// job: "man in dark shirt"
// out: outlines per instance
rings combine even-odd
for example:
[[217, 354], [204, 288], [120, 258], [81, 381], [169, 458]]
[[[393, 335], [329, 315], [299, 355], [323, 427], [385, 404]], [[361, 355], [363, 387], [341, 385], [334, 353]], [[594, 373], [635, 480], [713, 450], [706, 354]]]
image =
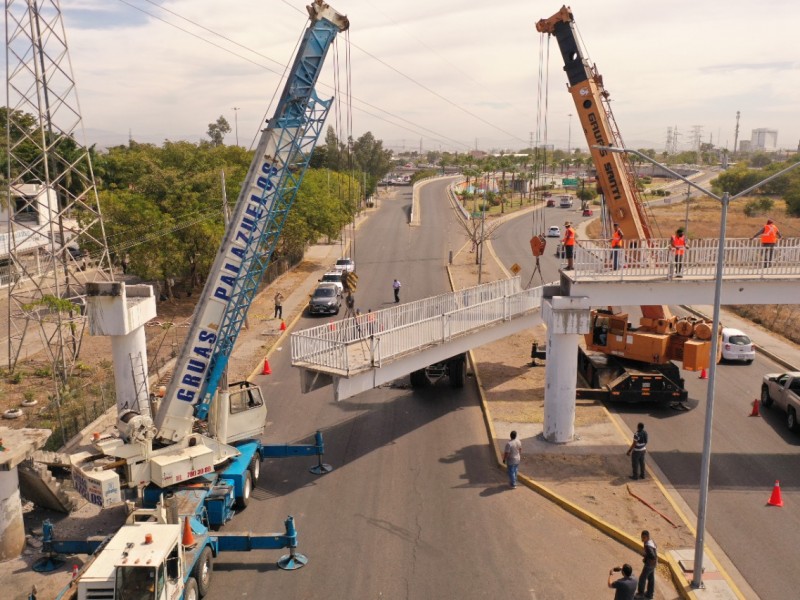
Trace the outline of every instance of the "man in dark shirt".
[[608, 577], [608, 587], [616, 590], [614, 600], [633, 600], [637, 587], [637, 581], [632, 576], [632, 566], [629, 564], [624, 564], [621, 569], [623, 577], [612, 582], [614, 570], [610, 571]]

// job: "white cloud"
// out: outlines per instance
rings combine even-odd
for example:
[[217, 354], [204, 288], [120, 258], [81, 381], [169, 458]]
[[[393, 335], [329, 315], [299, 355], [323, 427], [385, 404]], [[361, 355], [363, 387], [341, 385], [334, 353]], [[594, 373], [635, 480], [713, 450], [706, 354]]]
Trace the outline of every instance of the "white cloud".
[[[304, 0], [239, 0], [232, 4], [209, 0], [175, 0], [152, 3], [144, 0], [81, 0], [65, 6], [65, 22], [86, 128], [114, 132], [121, 143], [131, 132], [135, 140], [159, 143], [165, 139], [197, 139], [204, 136], [207, 124], [222, 114], [234, 125], [234, 106], [238, 107], [239, 137], [243, 145], [257, 133], [268, 105], [280, 83], [280, 65], [288, 62], [306, 23]], [[754, 127], [778, 128], [780, 145], [795, 148], [800, 137], [795, 96], [800, 83], [794, 28], [800, 16], [800, 5], [782, 0], [765, 0], [757, 6], [744, 0], [666, 3], [574, 0], [571, 4], [581, 37], [604, 79], [624, 139], [631, 145], [663, 148], [668, 127], [677, 127], [686, 146], [693, 126], [703, 126], [703, 137], [732, 147], [736, 110], [741, 111], [739, 139], [747, 139]], [[353, 135], [369, 131], [392, 147], [434, 148], [457, 149], [502, 147], [517, 148], [526, 145], [536, 122], [540, 38], [534, 23], [561, 8], [559, 1], [547, 6], [523, 0], [466, 3], [461, 0], [407, 0], [395, 4], [371, 0], [329, 0], [333, 6], [350, 17], [351, 32], [338, 38], [338, 62], [344, 67], [347, 36], [356, 47], [350, 48], [351, 79], [355, 108], [368, 103], [391, 114], [373, 117], [357, 109], [353, 112]], [[548, 141], [566, 148], [572, 106], [555, 39], [550, 42]], [[330, 54], [320, 82], [333, 85], [333, 53]], [[573, 118], [570, 144], [585, 145]], [[331, 88], [320, 86], [320, 96], [331, 96]]]

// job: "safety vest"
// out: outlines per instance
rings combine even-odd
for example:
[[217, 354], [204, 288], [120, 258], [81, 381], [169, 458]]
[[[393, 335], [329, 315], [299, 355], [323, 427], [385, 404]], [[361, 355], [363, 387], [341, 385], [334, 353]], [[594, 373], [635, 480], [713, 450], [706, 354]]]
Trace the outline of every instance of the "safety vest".
[[612, 248], [622, 247], [622, 241], [623, 235], [621, 230], [615, 230], [612, 236], [612, 240], [611, 244]]
[[773, 224], [765, 224], [762, 234], [761, 239], [762, 244], [777, 244], [778, 228]]
[[685, 249], [685, 237], [681, 236], [673, 235], [671, 239], [672, 239], [672, 243], [675, 250], [675, 254], [679, 256], [684, 255]]
[[567, 227], [565, 232], [564, 243], [567, 246], [574, 246], [575, 240], [575, 230], [571, 227]]

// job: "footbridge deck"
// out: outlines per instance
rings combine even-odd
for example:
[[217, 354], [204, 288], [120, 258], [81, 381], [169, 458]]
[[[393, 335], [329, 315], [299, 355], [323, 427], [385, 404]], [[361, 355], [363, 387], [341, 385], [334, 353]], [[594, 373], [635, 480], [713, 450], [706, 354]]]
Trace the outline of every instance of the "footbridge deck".
[[[560, 284], [522, 290], [519, 278], [502, 280], [337, 321], [295, 333], [291, 337], [292, 364], [301, 369], [301, 386], [304, 392], [333, 383], [335, 397], [340, 400], [389, 382], [422, 368], [541, 323], [542, 300], [555, 296], [587, 297], [591, 306], [674, 304], [709, 304], [713, 302], [719, 240], [691, 240], [681, 262], [677, 263], [667, 240], [648, 240], [629, 245], [620, 251], [615, 264], [613, 251], [605, 241], [580, 242], [575, 253], [574, 270], [562, 271]], [[797, 304], [800, 275], [800, 238], [782, 239], [774, 248], [764, 248], [754, 240], [728, 239], [723, 245], [722, 304]]]
[[333, 322], [291, 334], [292, 364], [301, 369], [301, 380], [304, 393], [333, 382], [337, 401], [391, 381], [414, 371], [540, 323], [540, 308], [544, 288], [522, 289], [517, 277], [493, 282]]

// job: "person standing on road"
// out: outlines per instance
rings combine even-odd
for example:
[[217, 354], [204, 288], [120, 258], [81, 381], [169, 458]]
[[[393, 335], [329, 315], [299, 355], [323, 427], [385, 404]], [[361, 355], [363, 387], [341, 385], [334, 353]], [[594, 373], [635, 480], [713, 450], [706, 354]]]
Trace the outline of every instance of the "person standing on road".
[[637, 594], [633, 597], [638, 598], [654, 599], [655, 578], [654, 574], [658, 560], [656, 543], [650, 537], [649, 531], [643, 530], [641, 534], [641, 539], [643, 543], [643, 567], [638, 582], [638, 587]]
[[571, 222], [567, 221], [565, 223], [565, 233], [563, 239], [561, 240], [564, 247], [566, 257], [568, 262], [566, 270], [574, 270], [574, 265], [573, 261], [574, 253], [574, 247], [576, 239], [576, 234], [572, 226]]
[[284, 297], [280, 292], [277, 292], [274, 297], [274, 318], [282, 318], [282, 304]]
[[611, 242], [612, 254], [613, 270], [619, 270], [620, 256], [622, 250], [624, 235], [617, 222], [612, 225], [614, 229], [612, 235]]
[[517, 488], [517, 477], [518, 469], [521, 459], [521, 450], [522, 446], [521, 441], [517, 439], [517, 431], [510, 431], [510, 441], [506, 444], [503, 458], [503, 462], [506, 466], [509, 479], [509, 484], [512, 489]]
[[[637, 581], [632, 576], [633, 569], [631, 565], [626, 563], [620, 568], [618, 567], [609, 571], [607, 584], [609, 588], [616, 589], [614, 600], [633, 600], [637, 589]], [[614, 572], [621, 570], [623, 577], [613, 581]]]
[[632, 468], [632, 472], [631, 479], [645, 479], [645, 464], [646, 448], [648, 440], [648, 434], [644, 428], [644, 424], [640, 422], [637, 426], [637, 430], [633, 435], [633, 440], [626, 454], [631, 456]]
[[764, 227], [751, 238], [752, 239], [761, 236], [761, 244], [763, 248], [763, 267], [768, 269], [771, 265], [775, 246], [780, 238], [782, 240], [782, 236], [777, 227], [772, 219], [768, 219]]
[[400, 292], [401, 284], [399, 280], [398, 279], [394, 279], [392, 286], [394, 294], [394, 299], [395, 303], [399, 303], [400, 299]]
[[682, 272], [684, 257], [686, 246], [686, 241], [683, 228], [678, 228], [673, 236], [671, 236], [670, 245], [673, 250], [674, 256], [674, 267], [675, 277], [679, 278], [683, 277]]

